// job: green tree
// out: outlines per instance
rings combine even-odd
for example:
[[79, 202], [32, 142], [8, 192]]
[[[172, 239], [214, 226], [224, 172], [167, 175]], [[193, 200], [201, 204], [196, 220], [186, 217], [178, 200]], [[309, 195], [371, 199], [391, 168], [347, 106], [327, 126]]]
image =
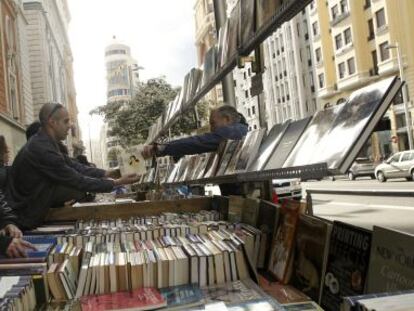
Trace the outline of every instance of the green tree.
[[[146, 82], [141, 83], [133, 100], [129, 102], [113, 102], [106, 105], [102, 106], [91, 112], [103, 115], [110, 128], [109, 135], [118, 137], [122, 146], [129, 146], [142, 143], [146, 141], [148, 134], [148, 129], [164, 111], [167, 104], [175, 98], [179, 91], [179, 89], [173, 87], [162, 78], [151, 79]], [[172, 129], [172, 134], [184, 133], [188, 133], [195, 128], [194, 113], [191, 111], [182, 116]], [[207, 109], [197, 107], [199, 116], [204, 117]]]

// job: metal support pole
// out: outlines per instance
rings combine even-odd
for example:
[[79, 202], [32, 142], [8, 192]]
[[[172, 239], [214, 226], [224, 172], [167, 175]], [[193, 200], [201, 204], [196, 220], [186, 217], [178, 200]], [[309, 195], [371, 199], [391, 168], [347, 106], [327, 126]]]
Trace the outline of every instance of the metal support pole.
[[[404, 108], [406, 122], [408, 138], [409, 148], [411, 151], [414, 147], [413, 146], [413, 137], [411, 119], [410, 113], [408, 107], [408, 98], [407, 87], [406, 82], [402, 87], [402, 93]], [[401, 49], [398, 42], [396, 42], [395, 45], [397, 50], [398, 56], [398, 62], [400, 74], [400, 77], [403, 82], [405, 82], [404, 70], [402, 60]]]
[[[223, 97], [226, 104], [231, 106], [236, 107], [236, 100], [234, 86], [233, 74], [231, 72], [225, 76], [222, 81]], [[226, 9], [226, 5], [225, 1], [221, 0], [214, 0], [214, 9], [215, 19], [217, 34], [217, 39], [218, 37], [219, 29], [224, 25], [227, 18]]]

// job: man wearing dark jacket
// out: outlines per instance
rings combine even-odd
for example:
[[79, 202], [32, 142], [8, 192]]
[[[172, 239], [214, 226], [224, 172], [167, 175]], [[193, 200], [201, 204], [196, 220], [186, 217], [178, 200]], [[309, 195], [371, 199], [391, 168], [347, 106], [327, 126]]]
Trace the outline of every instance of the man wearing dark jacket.
[[21, 231], [17, 228], [14, 224], [17, 220], [10, 207], [6, 201], [3, 193], [0, 189], [0, 227], [1, 231], [0, 240], [0, 255], [6, 255], [9, 257], [24, 257], [27, 249], [35, 249], [33, 245], [28, 242], [21, 239], [22, 235]]
[[176, 140], [162, 145], [149, 145], [144, 148], [143, 155], [145, 158], [149, 158], [154, 155], [159, 156], [172, 156], [176, 160], [185, 155], [197, 154], [217, 151], [219, 145], [222, 141], [227, 139], [234, 140], [240, 140], [247, 134], [248, 128], [243, 116], [237, 112], [236, 108], [229, 106], [221, 106], [210, 113], [210, 122], [211, 132], [204, 134]]
[[39, 118], [42, 127], [40, 131], [30, 138], [27, 144], [20, 150], [11, 167], [7, 189], [8, 199], [14, 204], [13, 208], [17, 216], [17, 224], [24, 228], [32, 228], [41, 224], [46, 216], [50, 207], [61, 206], [67, 201], [80, 199], [88, 192], [110, 192], [115, 186], [133, 183], [138, 179], [135, 175], [130, 175], [114, 180], [109, 178], [114, 176], [112, 172], [85, 166], [71, 159], [59, 149], [58, 143], [66, 139], [71, 126], [68, 112], [61, 104], [46, 104], [40, 109]]
[[[149, 158], [155, 155], [158, 156], [172, 156], [175, 161], [185, 155], [197, 154], [209, 152], [216, 152], [221, 142], [228, 139], [233, 140], [240, 140], [247, 134], [248, 130], [247, 124], [244, 118], [234, 107], [228, 106], [221, 106], [210, 113], [210, 124], [211, 132], [204, 134], [176, 140], [162, 145], [150, 145], [145, 147], [143, 153], [144, 158]], [[241, 195], [241, 189], [238, 184], [222, 184], [220, 186], [221, 194], [226, 196], [229, 195]]]

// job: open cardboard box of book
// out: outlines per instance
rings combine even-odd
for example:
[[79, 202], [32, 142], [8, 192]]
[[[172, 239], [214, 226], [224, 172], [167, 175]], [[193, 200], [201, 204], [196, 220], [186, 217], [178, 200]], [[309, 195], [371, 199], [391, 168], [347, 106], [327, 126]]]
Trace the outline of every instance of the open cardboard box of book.
[[[180, 295], [181, 291], [190, 292], [192, 298], [187, 300], [188, 306], [197, 302], [205, 304], [223, 299], [227, 306], [233, 303], [273, 302], [272, 310], [286, 310], [279, 304], [305, 302], [301, 305], [320, 311], [314, 302], [320, 303], [325, 310], [339, 310], [341, 304], [352, 306], [358, 303], [358, 299], [345, 297], [386, 291], [390, 288], [401, 290], [409, 289], [414, 279], [414, 271], [408, 259], [414, 256], [410, 235], [385, 228], [374, 227], [373, 232], [347, 224], [329, 221], [305, 214], [304, 205], [297, 202], [288, 202], [277, 205], [264, 201], [234, 197], [213, 197], [189, 200], [151, 202], [140, 204], [132, 203], [123, 210], [116, 206], [79, 207], [85, 211], [69, 231], [66, 223], [65, 233], [56, 234], [57, 244], [49, 254], [43, 267], [47, 282], [43, 287], [57, 301], [66, 300], [73, 305], [72, 298], [81, 297], [81, 302], [91, 310], [110, 301], [118, 301], [124, 308], [139, 296], [143, 299], [139, 303], [154, 307], [172, 303], [171, 295]], [[56, 213], [56, 221], [71, 221], [74, 216], [69, 213]], [[16, 266], [3, 269], [0, 263], [0, 275], [7, 273], [18, 273]], [[260, 288], [248, 279], [256, 280], [256, 269], [260, 270]], [[135, 214], [139, 207], [148, 214]], [[23, 271], [29, 268], [21, 263]], [[41, 280], [43, 274], [36, 270]], [[193, 206], [189, 212], [188, 202]], [[142, 288], [153, 288], [147, 292]], [[104, 215], [94, 218], [103, 211]], [[30, 264], [32, 269], [38, 264]]]

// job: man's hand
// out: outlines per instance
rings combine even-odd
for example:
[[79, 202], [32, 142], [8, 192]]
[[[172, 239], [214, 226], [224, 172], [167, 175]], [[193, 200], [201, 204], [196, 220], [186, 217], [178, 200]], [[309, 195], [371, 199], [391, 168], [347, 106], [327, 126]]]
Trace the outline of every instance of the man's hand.
[[14, 238], [9, 245], [6, 251], [6, 255], [11, 258], [26, 257], [26, 251], [29, 250], [36, 250], [36, 247], [30, 243], [24, 240], [16, 238]]
[[116, 169], [112, 170], [107, 170], [105, 174], [105, 177], [116, 179], [121, 177], [120, 171], [119, 169]]
[[114, 185], [117, 186], [124, 185], [128, 185], [136, 182], [139, 181], [139, 176], [136, 174], [131, 174], [123, 176], [121, 178], [114, 180]]
[[7, 235], [14, 238], [21, 238], [23, 234], [19, 228], [13, 224], [9, 224], [3, 228], [4, 231], [6, 235]]
[[77, 202], [76, 201], [75, 199], [72, 200], [64, 202], [64, 207], [70, 207]]
[[156, 149], [155, 145], [146, 145], [143, 150], [142, 152], [142, 156], [146, 159], [152, 158], [156, 153]]

